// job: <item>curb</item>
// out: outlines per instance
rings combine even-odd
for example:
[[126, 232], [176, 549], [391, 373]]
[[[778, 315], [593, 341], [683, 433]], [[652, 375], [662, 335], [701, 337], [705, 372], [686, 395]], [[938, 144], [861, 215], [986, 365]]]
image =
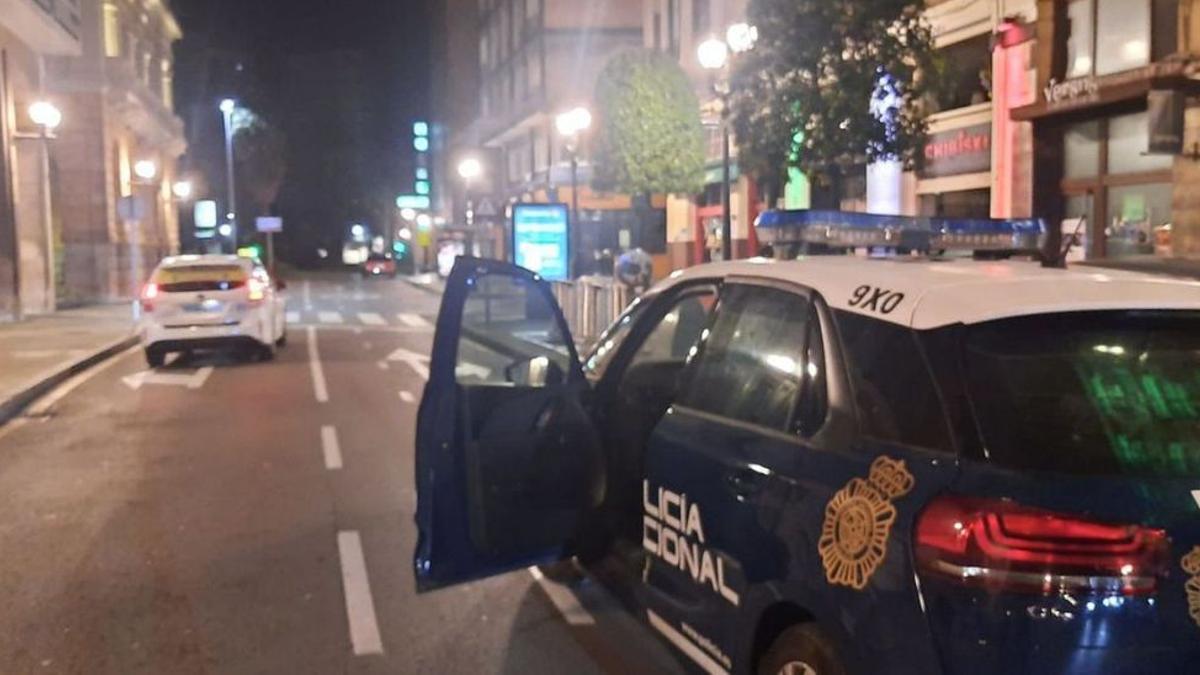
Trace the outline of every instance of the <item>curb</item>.
[[0, 401], [0, 426], [16, 417], [32, 403], [69, 378], [102, 362], [137, 344], [138, 338], [135, 334], [108, 345], [90, 355], [56, 370], [42, 375], [12, 396]]

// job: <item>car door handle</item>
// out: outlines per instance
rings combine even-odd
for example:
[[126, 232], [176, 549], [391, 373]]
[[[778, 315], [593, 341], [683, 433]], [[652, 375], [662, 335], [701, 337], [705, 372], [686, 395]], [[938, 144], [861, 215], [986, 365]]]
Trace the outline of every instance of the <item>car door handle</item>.
[[736, 495], [740, 497], [747, 497], [759, 492], [763, 488], [765, 481], [765, 476], [759, 473], [746, 469], [742, 470], [736, 470], [726, 474], [725, 479], [727, 487]]

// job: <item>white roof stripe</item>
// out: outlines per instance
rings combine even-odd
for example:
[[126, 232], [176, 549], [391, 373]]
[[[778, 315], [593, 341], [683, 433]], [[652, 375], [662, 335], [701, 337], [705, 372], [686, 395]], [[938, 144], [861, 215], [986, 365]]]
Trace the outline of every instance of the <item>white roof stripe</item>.
[[698, 265], [673, 275], [661, 288], [692, 279], [735, 276], [756, 277], [800, 284], [818, 291], [830, 306], [918, 329], [931, 329], [958, 323], [973, 324], [997, 319], [1044, 313], [1129, 309], [1179, 309], [1200, 310], [1200, 283], [1137, 273], [1078, 267], [1065, 270], [1044, 268], [1034, 262], [1021, 260], [990, 262], [959, 259], [939, 261], [921, 258], [869, 259], [851, 256], [828, 256], [781, 262], [758, 260]]

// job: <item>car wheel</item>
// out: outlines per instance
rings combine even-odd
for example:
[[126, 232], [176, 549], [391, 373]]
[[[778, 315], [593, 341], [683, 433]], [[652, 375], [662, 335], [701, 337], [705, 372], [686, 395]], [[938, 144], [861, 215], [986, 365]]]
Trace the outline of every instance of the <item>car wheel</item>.
[[274, 345], [263, 344], [258, 347], [256, 356], [258, 361], [267, 362], [274, 360], [276, 354]]
[[844, 675], [845, 671], [837, 657], [834, 645], [813, 623], [795, 625], [787, 629], [775, 640], [759, 662], [757, 670], [758, 675]]
[[286, 347], [288, 342], [288, 338], [287, 331], [285, 330], [275, 342], [276, 347], [281, 348]]
[[144, 349], [145, 360], [150, 368], [159, 368], [163, 366], [165, 362], [165, 353], [157, 349], [149, 348]]

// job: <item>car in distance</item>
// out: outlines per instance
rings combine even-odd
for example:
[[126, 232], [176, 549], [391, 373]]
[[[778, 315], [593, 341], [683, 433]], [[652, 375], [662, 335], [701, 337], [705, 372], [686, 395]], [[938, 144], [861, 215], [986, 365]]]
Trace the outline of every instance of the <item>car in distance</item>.
[[395, 278], [397, 274], [397, 263], [392, 255], [373, 253], [364, 262], [361, 269], [361, 273], [364, 278], [368, 278], [385, 276], [391, 278]]
[[286, 324], [284, 284], [273, 279], [262, 265], [251, 259], [227, 255], [186, 255], [166, 258], [159, 264], [142, 290], [140, 301], [141, 311], [138, 333], [147, 363], [152, 367], [161, 367], [169, 353], [205, 350], [225, 350], [266, 360], [273, 358], [276, 348], [286, 344]]

